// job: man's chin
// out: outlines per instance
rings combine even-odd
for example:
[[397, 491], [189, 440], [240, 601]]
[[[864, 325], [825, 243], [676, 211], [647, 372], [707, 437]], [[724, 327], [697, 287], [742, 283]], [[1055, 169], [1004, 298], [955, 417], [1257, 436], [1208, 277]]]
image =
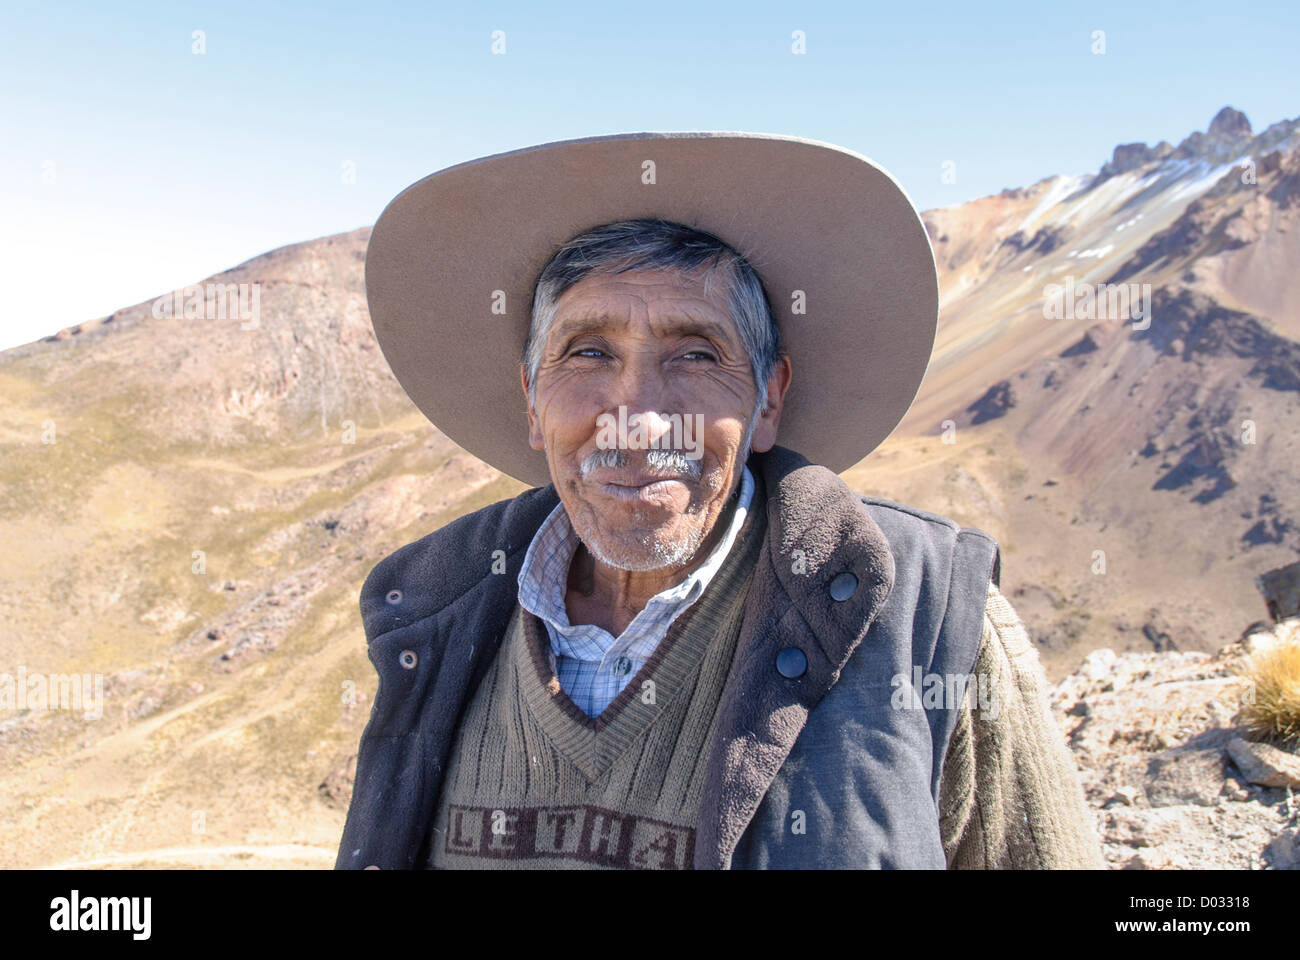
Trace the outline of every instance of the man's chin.
[[662, 541], [655, 541], [655, 546], [647, 546], [645, 537], [638, 539], [631, 535], [633, 540], [620, 543], [603, 543], [583, 540], [587, 550], [597, 559], [608, 566], [629, 571], [644, 572], [680, 566], [690, 561], [696, 551], [689, 545], [666, 544]]

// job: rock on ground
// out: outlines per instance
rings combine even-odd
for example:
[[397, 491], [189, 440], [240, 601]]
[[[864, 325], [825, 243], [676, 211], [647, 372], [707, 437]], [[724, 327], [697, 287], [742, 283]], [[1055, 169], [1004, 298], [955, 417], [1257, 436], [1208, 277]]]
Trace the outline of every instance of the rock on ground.
[[1249, 654], [1291, 637], [1300, 625], [1288, 622], [1213, 654], [1174, 651], [1117, 655], [1109, 649], [1097, 650], [1050, 692], [1051, 706], [1078, 764], [1086, 798], [1094, 810], [1105, 857], [1114, 869], [1300, 869], [1300, 782], [1289, 778], [1300, 769], [1300, 756], [1278, 746], [1252, 742], [1237, 729], [1235, 719], [1249, 684], [1239, 671], [1247, 667]]

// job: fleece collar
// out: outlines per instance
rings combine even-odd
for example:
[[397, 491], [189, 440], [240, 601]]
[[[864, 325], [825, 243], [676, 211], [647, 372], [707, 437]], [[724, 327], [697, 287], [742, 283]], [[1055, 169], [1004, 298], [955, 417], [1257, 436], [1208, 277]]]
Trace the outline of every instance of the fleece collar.
[[[894, 581], [894, 562], [887, 540], [858, 497], [835, 473], [788, 449], [776, 445], [764, 454], [750, 455], [762, 471], [769, 527], [748, 597], [732, 673], [722, 695], [717, 732], [713, 743], [696, 841], [695, 866], [702, 869], [728, 868], [736, 845], [803, 728], [809, 712], [828, 693], [883, 606]], [[776, 667], [778, 653], [792, 648], [806, 657], [807, 669], [797, 677], [784, 676]]]
[[[778, 586], [799, 613], [816, 643], [817, 651], [835, 676], [863, 637], [892, 586], [895, 572], [892, 553], [884, 534], [865, 509], [860, 498], [835, 473], [786, 448], [777, 446], [760, 456], [768, 499], [768, 547], [765, 557]], [[847, 572], [857, 581], [857, 589], [844, 601], [833, 600], [830, 588], [832, 580]]]

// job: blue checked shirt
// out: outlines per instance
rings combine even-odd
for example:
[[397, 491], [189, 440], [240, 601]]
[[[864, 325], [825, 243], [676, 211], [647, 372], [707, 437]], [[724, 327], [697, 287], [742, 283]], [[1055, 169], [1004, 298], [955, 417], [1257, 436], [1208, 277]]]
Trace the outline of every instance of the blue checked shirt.
[[560, 502], [539, 528], [529, 546], [518, 578], [520, 606], [539, 617], [546, 625], [560, 685], [573, 702], [589, 716], [597, 716], [613, 701], [650, 657], [676, 618], [696, 601], [721, 566], [743, 524], [754, 493], [754, 477], [744, 465], [737, 504], [727, 532], [703, 564], [680, 583], [654, 595], [617, 638], [598, 625], [569, 623], [565, 602], [569, 569], [579, 541]]

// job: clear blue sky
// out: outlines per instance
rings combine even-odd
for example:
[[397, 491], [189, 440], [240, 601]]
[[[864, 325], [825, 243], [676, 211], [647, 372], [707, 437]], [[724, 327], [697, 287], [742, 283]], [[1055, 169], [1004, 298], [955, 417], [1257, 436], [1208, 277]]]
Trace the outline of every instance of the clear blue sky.
[[[370, 224], [393, 195], [429, 172], [475, 157], [552, 140], [638, 130], [728, 129], [791, 134], [837, 143], [869, 156], [893, 172], [922, 209], [957, 203], [1054, 174], [1093, 172], [1120, 142], [1180, 140], [1228, 103], [1246, 112], [1257, 130], [1300, 113], [1299, 3], [1032, 4], [609, 2], [563, 4], [215, 3], [18, 3], [6, 0], [0, 16], [0, 261], [10, 308], [0, 319], [0, 348], [21, 343], [203, 278], [275, 247]], [[1106, 31], [1106, 55], [1091, 53], [1093, 30]], [[790, 53], [794, 30], [806, 33], [807, 54]], [[191, 53], [195, 29], [206, 31], [206, 53]], [[506, 55], [491, 52], [494, 30], [505, 31]], [[955, 162], [956, 183], [940, 179], [948, 160]], [[355, 164], [356, 183], [343, 183], [344, 163]]]

